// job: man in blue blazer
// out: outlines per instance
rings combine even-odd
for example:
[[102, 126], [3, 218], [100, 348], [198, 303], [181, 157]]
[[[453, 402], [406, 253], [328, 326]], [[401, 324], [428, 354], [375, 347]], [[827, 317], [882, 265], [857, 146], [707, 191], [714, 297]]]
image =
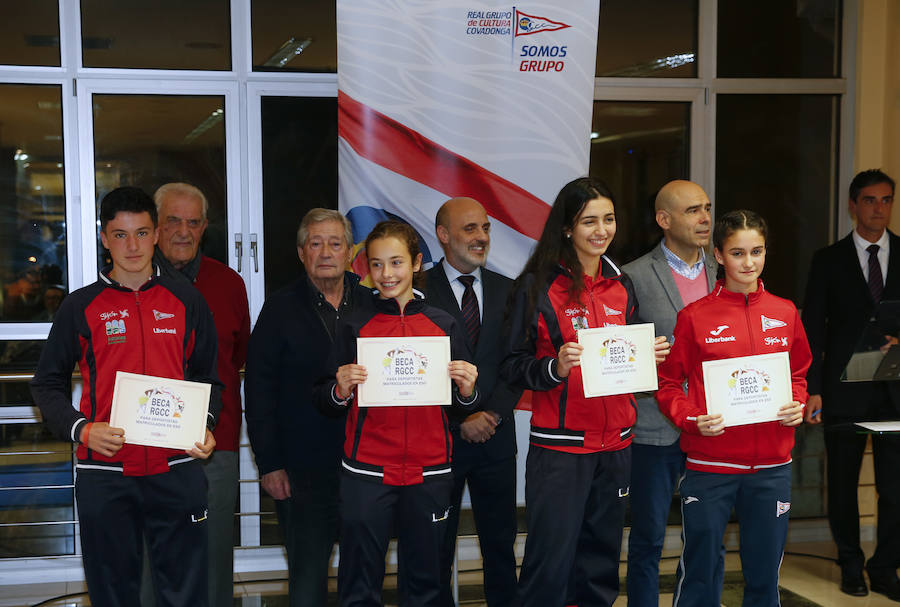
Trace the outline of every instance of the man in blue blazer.
[[[639, 321], [655, 323], [655, 335], [665, 335], [672, 343], [677, 314], [686, 305], [708, 294], [715, 283], [716, 262], [705, 250], [709, 243], [712, 229], [709, 198], [701, 187], [689, 181], [675, 180], [662, 187], [655, 200], [656, 220], [665, 237], [648, 253], [623, 267], [623, 271], [632, 279], [637, 297]], [[632, 470], [630, 492], [631, 524], [628, 543], [627, 595], [629, 607], [658, 605], [659, 561], [665, 538], [666, 524], [675, 487], [684, 471], [685, 457], [679, 446], [680, 432], [659, 411], [654, 393], [637, 394], [638, 413], [632, 448]]]
[[[892, 207], [895, 185], [891, 178], [880, 170], [869, 170], [857, 174], [849, 187], [849, 210], [856, 220], [856, 227], [847, 237], [815, 253], [811, 264], [802, 316], [814, 359], [807, 375], [809, 396], [804, 418], [809, 423], [825, 423], [828, 517], [842, 573], [841, 591], [854, 596], [864, 596], [868, 593], [863, 573], [865, 555], [861, 549], [857, 492], [860, 468], [868, 437], [857, 432], [853, 422], [877, 420], [897, 420], [900, 416], [900, 386], [895, 382], [841, 382], [840, 377], [879, 301], [900, 300], [900, 238], [887, 230]], [[865, 565], [873, 590], [900, 602], [900, 582], [896, 573], [900, 558], [900, 436], [873, 434], [873, 459], [878, 497], [877, 544], [875, 552]]]
[[450, 584], [452, 563], [455, 551], [460, 507], [464, 486], [468, 482], [474, 517], [482, 554], [485, 599], [489, 607], [518, 606], [514, 544], [517, 531], [516, 506], [516, 447], [513, 411], [522, 391], [511, 388], [499, 378], [499, 365], [503, 356], [501, 334], [505, 307], [512, 280], [484, 268], [490, 245], [490, 221], [482, 205], [471, 198], [454, 198], [443, 204], [435, 217], [436, 234], [444, 250], [444, 258], [427, 272], [426, 294], [429, 303], [448, 312], [465, 328], [478, 372], [479, 389], [483, 395], [483, 407], [462, 419], [450, 419], [453, 444], [452, 465], [455, 484], [443, 553], [444, 591], [441, 603], [443, 607], [454, 606]]

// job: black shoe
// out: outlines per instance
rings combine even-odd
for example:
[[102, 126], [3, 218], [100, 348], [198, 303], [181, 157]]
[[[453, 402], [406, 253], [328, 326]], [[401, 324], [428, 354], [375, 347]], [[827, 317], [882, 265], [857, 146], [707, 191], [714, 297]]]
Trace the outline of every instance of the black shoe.
[[870, 583], [872, 591], [877, 592], [886, 596], [891, 600], [900, 602], [900, 581], [895, 571], [889, 571], [887, 572], [869, 573]]
[[860, 597], [868, 595], [868, 590], [861, 570], [845, 568], [842, 571], [840, 590], [848, 595]]

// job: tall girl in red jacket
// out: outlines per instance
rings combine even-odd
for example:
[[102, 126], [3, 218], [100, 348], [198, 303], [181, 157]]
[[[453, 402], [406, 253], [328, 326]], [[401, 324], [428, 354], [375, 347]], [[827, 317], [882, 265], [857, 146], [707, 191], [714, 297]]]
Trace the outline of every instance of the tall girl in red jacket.
[[446, 312], [426, 305], [423, 300], [414, 296], [413, 279], [421, 264], [417, 233], [407, 224], [391, 221], [378, 223], [366, 239], [369, 272], [377, 290], [371, 305], [356, 311], [338, 326], [335, 344], [338, 367], [336, 377], [320, 385], [319, 404], [335, 410], [348, 411], [340, 492], [341, 532], [338, 583], [341, 606], [381, 606], [385, 557], [392, 532], [398, 536], [399, 559], [404, 590], [400, 605], [438, 606], [441, 593], [440, 553], [451, 499], [452, 481], [450, 464], [451, 438], [447, 419], [441, 406], [357, 407], [354, 397], [355, 386], [366, 382], [367, 369], [355, 362], [357, 337], [451, 336], [451, 361], [447, 370], [454, 384], [454, 405], [465, 409], [477, 406], [476, 367], [465, 360], [470, 358], [462, 328]]
[[[660, 386], [657, 396], [661, 411], [682, 429], [681, 448], [687, 455], [687, 470], [680, 486], [682, 508], [684, 547], [679, 565], [681, 580], [675, 591], [674, 606], [720, 606], [721, 587], [713, 583], [723, 536], [733, 507], [740, 524], [740, 551], [745, 584], [743, 606], [779, 606], [778, 573], [787, 534], [791, 484], [791, 452], [794, 442], [794, 426], [800, 424], [807, 394], [805, 376], [812, 357], [798, 312], [791, 302], [768, 293], [759, 278], [765, 264], [767, 228], [765, 221], [753, 211], [740, 210], [727, 213], [716, 222], [713, 235], [715, 259], [724, 269], [725, 276], [706, 297], [684, 308], [678, 315], [671, 355], [659, 369]], [[780, 352], [789, 352], [793, 400], [780, 408], [777, 421], [726, 427], [722, 414], [707, 415], [702, 366], [704, 361]], [[687, 394], [682, 387], [687, 380]]]
[[[612, 605], [618, 593], [618, 566], [631, 461], [631, 430], [636, 418], [636, 406], [632, 394], [584, 398], [580, 360], [583, 347], [577, 343], [577, 330], [630, 323], [636, 319], [636, 303], [632, 282], [604, 255], [617, 231], [612, 194], [602, 182], [580, 177], [563, 187], [554, 203], [537, 246], [516, 283], [509, 307], [509, 351], [500, 369], [508, 382], [533, 390], [530, 443], [526, 468], [526, 509], [528, 533], [519, 586], [523, 606], [556, 607], [574, 603], [585, 606]], [[665, 338], [657, 338], [657, 360], [663, 358], [669, 349]]]

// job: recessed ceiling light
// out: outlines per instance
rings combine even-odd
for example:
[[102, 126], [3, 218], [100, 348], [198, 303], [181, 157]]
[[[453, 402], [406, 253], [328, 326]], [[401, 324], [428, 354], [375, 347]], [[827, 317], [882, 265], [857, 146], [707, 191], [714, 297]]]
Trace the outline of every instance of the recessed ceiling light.
[[295, 57], [303, 52], [314, 40], [310, 37], [299, 39], [293, 36], [286, 40], [276, 52], [263, 63], [263, 66], [270, 67], [282, 68]]

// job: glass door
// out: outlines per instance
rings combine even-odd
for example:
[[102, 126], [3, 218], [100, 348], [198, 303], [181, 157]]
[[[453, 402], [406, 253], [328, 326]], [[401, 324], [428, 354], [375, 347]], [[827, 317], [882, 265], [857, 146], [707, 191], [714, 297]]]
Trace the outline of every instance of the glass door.
[[615, 196], [618, 234], [611, 247], [610, 253], [616, 262], [627, 263], [649, 251], [660, 240], [661, 232], [655, 222], [654, 202], [657, 191], [666, 183], [674, 179], [689, 179], [701, 185], [713, 198], [704, 169], [703, 150], [705, 117], [704, 92], [702, 88], [675, 88], [656, 90], [650, 93], [645, 89], [611, 88], [602, 87], [595, 96], [590, 149], [590, 174], [605, 181]]
[[[337, 209], [337, 87], [334, 77], [325, 76], [313, 83], [298, 84], [248, 83], [249, 199], [249, 244], [257, 249], [257, 256], [250, 259], [251, 317], [255, 320], [266, 297], [293, 282], [303, 271], [297, 254], [296, 235], [299, 222], [308, 210], [317, 207]], [[277, 546], [283, 543], [272, 498], [260, 489], [258, 482], [246, 482], [241, 487], [242, 535], [244, 546]], [[249, 446], [242, 446], [241, 478], [256, 478], [257, 470], [253, 464]]]
[[244, 240], [241, 233], [240, 176], [238, 145], [229, 143], [237, 138], [238, 113], [236, 87], [219, 83], [174, 83], [83, 80], [78, 82], [82, 211], [82, 232], [85, 236], [82, 264], [87, 283], [107, 261], [97, 239], [91, 239], [86, 235], [98, 233], [97, 215], [99, 202], [106, 193], [119, 186], [138, 186], [152, 196], [158, 187], [169, 182], [186, 182], [198, 187], [209, 200], [208, 225], [201, 244], [201, 252], [238, 270], [243, 249], [235, 244]]

